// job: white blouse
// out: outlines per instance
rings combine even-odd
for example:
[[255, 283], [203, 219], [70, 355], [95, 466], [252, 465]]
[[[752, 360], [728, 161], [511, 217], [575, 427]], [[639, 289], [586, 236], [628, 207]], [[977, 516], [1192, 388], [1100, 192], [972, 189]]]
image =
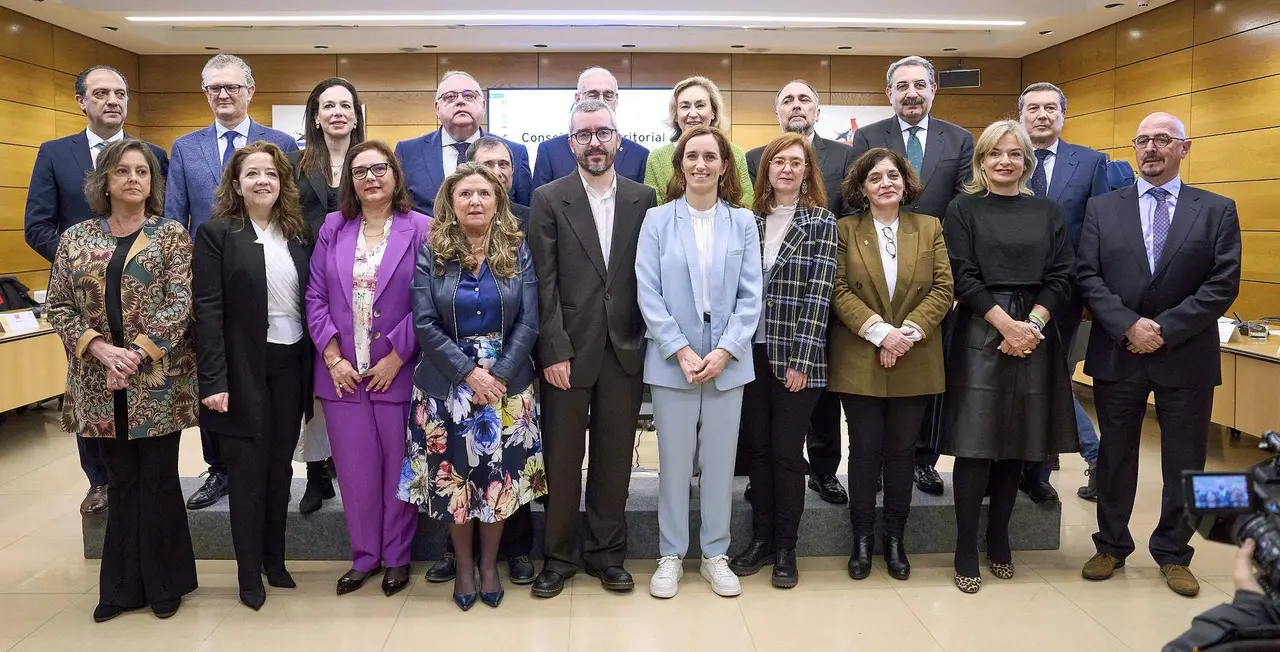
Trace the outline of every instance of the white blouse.
[[296, 343], [302, 339], [304, 333], [299, 299], [301, 290], [296, 267], [289, 251], [287, 241], [276, 224], [270, 223], [264, 230], [250, 219], [257, 236], [256, 242], [263, 246], [267, 292], [267, 317], [268, 321], [267, 338], [268, 343], [288, 345]]
[[[893, 302], [898, 272], [898, 241], [897, 237], [900, 219], [896, 219], [893, 223], [886, 225], [875, 221], [879, 251], [887, 286], [889, 299]], [[866, 330], [863, 337], [878, 347], [895, 327], [890, 323], [884, 321], [873, 325]], [[921, 340], [921, 335], [913, 329], [909, 337], [913, 342]]]
[[710, 288], [710, 273], [714, 240], [714, 227], [717, 207], [713, 206], [710, 211], [702, 211], [690, 208], [690, 212], [692, 216], [696, 246], [698, 251], [702, 282], [700, 304], [700, 311], [707, 314], [711, 311]]
[[766, 272], [774, 265], [794, 217], [797, 206], [793, 204], [774, 207], [765, 219], [765, 232], [762, 244], [763, 256], [763, 265]]

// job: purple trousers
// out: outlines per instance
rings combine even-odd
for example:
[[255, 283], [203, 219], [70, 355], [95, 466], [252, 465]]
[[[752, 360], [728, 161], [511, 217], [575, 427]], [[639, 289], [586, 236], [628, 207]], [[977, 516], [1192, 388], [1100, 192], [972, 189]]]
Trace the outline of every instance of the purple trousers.
[[362, 388], [358, 393], [359, 403], [321, 400], [341, 491], [353, 560], [352, 569], [362, 572], [373, 571], [381, 562], [388, 567], [408, 566], [418, 518], [418, 508], [396, 498], [405, 447], [409, 402], [384, 403], [370, 401], [368, 392]]

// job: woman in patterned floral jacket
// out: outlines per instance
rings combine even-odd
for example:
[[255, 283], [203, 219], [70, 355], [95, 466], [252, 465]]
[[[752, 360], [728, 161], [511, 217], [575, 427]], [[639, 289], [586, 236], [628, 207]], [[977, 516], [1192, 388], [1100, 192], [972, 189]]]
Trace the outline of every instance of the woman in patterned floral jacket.
[[123, 140], [108, 145], [97, 157], [97, 167], [86, 180], [85, 193], [91, 210], [98, 218], [82, 222], [62, 234], [53, 267], [48, 295], [48, 318], [68, 349], [68, 378], [63, 418], [63, 429], [80, 436], [104, 438], [110, 482], [108, 514], [100, 577], [100, 599], [93, 618], [101, 623], [127, 611], [150, 605], [156, 616], [166, 618], [177, 612], [183, 595], [197, 588], [195, 563], [178, 475], [179, 436], [182, 429], [196, 425], [197, 385], [191, 329], [191, 241], [184, 226], [163, 218], [164, 186], [156, 157], [142, 140]]

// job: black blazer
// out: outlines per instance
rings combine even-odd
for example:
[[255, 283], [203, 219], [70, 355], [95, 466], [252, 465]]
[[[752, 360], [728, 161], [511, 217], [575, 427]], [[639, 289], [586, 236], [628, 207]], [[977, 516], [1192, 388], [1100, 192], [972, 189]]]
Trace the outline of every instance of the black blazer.
[[[925, 157], [920, 175], [924, 190], [907, 211], [929, 215], [941, 220], [945, 218], [947, 206], [972, 179], [973, 136], [967, 130], [930, 115], [925, 143]], [[852, 147], [855, 160], [870, 149], [878, 147], [888, 148], [907, 156], [898, 117], [896, 115], [858, 129], [855, 133]]]
[[530, 207], [513, 202], [510, 202], [510, 208], [511, 212], [517, 219], [521, 233], [528, 235], [528, 230], [530, 214]]
[[329, 203], [329, 187], [323, 175], [315, 173], [306, 173], [298, 167], [302, 151], [287, 152], [286, 155], [294, 169], [294, 176], [299, 192], [300, 205], [309, 236], [309, 242], [314, 244], [327, 215], [338, 210], [337, 202]]
[[[1239, 293], [1241, 266], [1241, 234], [1234, 200], [1185, 184], [1181, 187], [1166, 243], [1153, 275], [1150, 268], [1142, 235], [1137, 186], [1131, 186], [1088, 200], [1077, 262], [1078, 289], [1094, 320], [1086, 355], [1085, 372], [1097, 380], [1118, 381], [1127, 378], [1141, 366], [1156, 384], [1177, 388], [1207, 388], [1221, 383], [1219, 344], [1216, 322], [1229, 308]], [[1125, 331], [1142, 316], [1159, 323], [1166, 346], [1148, 355], [1127, 352]]]
[[[817, 155], [827, 197], [827, 207], [836, 219], [842, 216], [852, 214], [843, 200], [841, 193], [841, 188], [845, 175], [856, 159], [852, 148], [840, 142], [829, 140], [815, 134], [812, 143]], [[749, 150], [745, 155], [748, 167], [748, 173], [754, 185], [766, 145]], [[751, 193], [747, 188], [744, 192]]]
[[629, 374], [639, 374], [643, 368], [645, 323], [638, 307], [635, 262], [641, 224], [647, 211], [657, 204], [653, 189], [618, 175], [612, 244], [607, 269], [590, 205], [581, 176], [573, 173], [534, 190], [528, 237], [539, 285], [541, 321], [537, 350], [540, 368], [572, 359], [570, 383], [577, 387], [594, 385], [599, 374], [607, 343], [611, 343], [623, 369]]
[[223, 414], [200, 405], [200, 426], [215, 432], [259, 434], [264, 430], [263, 418], [273, 410], [294, 409], [309, 417], [312, 405], [313, 349], [305, 333], [306, 315], [304, 294], [310, 275], [309, 245], [298, 238], [287, 243], [299, 278], [298, 308], [304, 323], [304, 338], [298, 350], [307, 386], [301, 394], [303, 401], [299, 406], [277, 406], [266, 403], [267, 293], [264, 253], [252, 224], [217, 219], [200, 225], [196, 233], [192, 268], [194, 328], [196, 338], [197, 370], [201, 399], [224, 391], [229, 393], [229, 410]]

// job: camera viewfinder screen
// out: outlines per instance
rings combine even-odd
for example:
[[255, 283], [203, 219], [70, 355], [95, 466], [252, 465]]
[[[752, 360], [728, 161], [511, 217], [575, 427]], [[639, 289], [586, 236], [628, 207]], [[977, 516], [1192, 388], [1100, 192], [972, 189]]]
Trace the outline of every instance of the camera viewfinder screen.
[[1246, 509], [1250, 507], [1250, 499], [1247, 475], [1242, 474], [1237, 475], [1205, 475], [1192, 477], [1192, 488], [1194, 499], [1194, 504], [1197, 509], [1211, 510], [1216, 509]]

